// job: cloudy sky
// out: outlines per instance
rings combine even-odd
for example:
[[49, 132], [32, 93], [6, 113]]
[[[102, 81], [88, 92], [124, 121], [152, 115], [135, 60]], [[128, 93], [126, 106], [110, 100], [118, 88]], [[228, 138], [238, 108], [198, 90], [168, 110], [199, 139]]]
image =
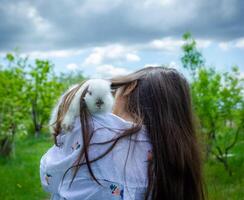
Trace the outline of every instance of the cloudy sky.
[[109, 76], [125, 74], [148, 65], [167, 64], [180, 69], [181, 46], [183, 42], [180, 38], [184, 32], [190, 31], [196, 39], [199, 49], [203, 54], [208, 65], [215, 66], [220, 70], [229, 70], [232, 65], [238, 65], [243, 73], [244, 71], [244, 0], [213, 0], [209, 1], [203, 0], [0, 0], [0, 56], [18, 47], [23, 54], [28, 55], [32, 58], [42, 58], [51, 60], [55, 65], [56, 72], [64, 72], [82, 70], [87, 76]]

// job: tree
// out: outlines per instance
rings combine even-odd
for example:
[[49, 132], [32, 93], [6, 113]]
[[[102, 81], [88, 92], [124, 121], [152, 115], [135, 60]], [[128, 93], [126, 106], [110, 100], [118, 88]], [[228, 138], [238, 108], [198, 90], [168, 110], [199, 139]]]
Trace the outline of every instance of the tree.
[[0, 69], [0, 92], [1, 94], [0, 99], [1, 103], [0, 108], [0, 155], [7, 156], [11, 154], [13, 146], [13, 142], [17, 131], [23, 129], [23, 122], [26, 115], [27, 111], [24, 94], [25, 92], [24, 85], [26, 84], [24, 68], [27, 60], [19, 58], [15, 58], [12, 54], [7, 54], [6, 57], [7, 66]]
[[47, 122], [48, 122], [52, 107], [56, 102], [56, 101], [64, 90], [74, 83], [81, 82], [84, 78], [81, 72], [71, 74], [56, 76], [53, 69], [53, 65], [49, 61], [36, 59], [34, 62], [29, 61], [27, 57], [21, 57], [16, 53], [14, 54], [8, 53], [0, 65], [0, 102], [1, 100], [0, 109], [0, 155], [9, 156], [13, 150], [15, 136], [26, 134], [39, 136], [43, 129], [47, 127]]
[[30, 70], [28, 73], [28, 81], [27, 88], [28, 88], [26, 93], [30, 108], [34, 128], [35, 136], [38, 137], [44, 125], [48, 122], [52, 106], [58, 97], [59, 97], [63, 87], [61, 83], [57, 81], [57, 77], [53, 74], [53, 65], [49, 61], [45, 61], [37, 59], [35, 62], [35, 65], [30, 65]]
[[182, 37], [185, 42], [182, 47], [183, 52], [184, 54], [181, 58], [181, 60], [183, 67], [189, 70], [191, 75], [193, 79], [195, 78], [197, 69], [204, 65], [204, 60], [202, 54], [198, 51], [196, 42], [192, 37], [191, 33], [187, 32]]
[[243, 131], [244, 118], [243, 87], [243, 79], [241, 79], [238, 67], [234, 66], [231, 71], [222, 73], [218, 72], [213, 68], [204, 66], [204, 60], [202, 54], [197, 49], [196, 41], [192, 38], [190, 33], [187, 33], [182, 36], [186, 43], [182, 46], [183, 55], [181, 59], [183, 67], [189, 70], [192, 78], [191, 85], [194, 109], [199, 119], [201, 129], [200, 131], [206, 140], [206, 157], [209, 158], [209, 155], [214, 155], [216, 159], [222, 163], [231, 176], [231, 170], [228, 163], [228, 159], [233, 148], [237, 142], [239, 134]]
[[202, 134], [206, 135], [207, 149], [207, 156], [213, 154], [217, 160], [221, 162], [231, 176], [231, 170], [228, 164], [228, 159], [232, 149], [238, 141], [238, 136], [243, 130], [244, 117], [243, 112], [244, 110], [242, 80], [239, 75], [239, 71], [237, 67], [233, 67], [231, 72], [219, 73], [212, 69], [203, 68], [198, 72], [197, 80], [192, 83], [192, 91], [195, 110], [200, 120]]

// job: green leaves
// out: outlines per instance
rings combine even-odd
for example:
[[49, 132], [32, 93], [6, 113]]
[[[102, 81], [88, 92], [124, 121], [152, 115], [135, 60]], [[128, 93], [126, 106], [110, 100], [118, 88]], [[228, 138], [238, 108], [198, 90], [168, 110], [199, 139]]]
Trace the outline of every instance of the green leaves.
[[56, 76], [53, 69], [53, 64], [46, 60], [37, 59], [33, 62], [28, 61], [28, 58], [22, 57], [17, 54], [8, 53], [5, 58], [5, 62], [1, 65], [0, 72], [0, 128], [0, 153], [4, 152], [8, 155], [11, 151], [2, 150], [5, 144], [11, 145], [6, 149], [10, 150], [15, 136], [21, 136], [27, 134], [34, 134], [37, 136], [42, 132], [47, 130], [47, 125], [52, 107], [55, 103], [63, 91], [72, 84], [81, 82], [85, 79], [80, 71], [75, 74], [63, 74]]
[[58, 96], [60, 96], [62, 85], [61, 83], [57, 82], [56, 78], [53, 71], [53, 65], [48, 61], [36, 59], [35, 61], [35, 65], [30, 65], [30, 71], [28, 72], [29, 78], [26, 85], [27, 89], [26, 93], [28, 101], [29, 106], [32, 114], [32, 120], [34, 129], [33, 133], [34, 131], [37, 137], [40, 133], [42, 128], [48, 122], [51, 110], [52, 107]]
[[196, 41], [194, 40], [189, 32], [187, 32], [182, 37], [185, 42], [182, 47], [183, 53], [184, 53], [182, 57], [181, 56], [181, 60], [183, 67], [189, 70], [193, 77], [193, 79], [195, 75], [198, 68], [199, 68], [204, 64], [204, 60], [202, 54], [197, 50]]
[[14, 139], [16, 133], [19, 129], [22, 122], [23, 124], [23, 116], [27, 115], [27, 110], [23, 93], [24, 93], [24, 86], [26, 83], [25, 74], [22, 68], [18, 67], [15, 57], [11, 54], [7, 54], [7, 58], [12, 65], [8, 64], [8, 66], [0, 70], [0, 103], [1, 101], [0, 112], [0, 153], [9, 155], [11, 152], [11, 146]]
[[200, 131], [203, 135], [206, 141], [206, 150], [207, 156], [214, 155], [219, 161], [223, 163], [228, 172], [232, 173], [228, 165], [228, 159], [232, 149], [238, 141], [238, 136], [243, 130], [244, 107], [243, 84], [243, 80], [240, 76], [239, 68], [237, 66], [233, 66], [230, 72], [218, 72], [213, 68], [204, 66], [203, 57], [197, 49], [196, 47], [196, 43], [189, 32], [183, 35], [185, 42], [182, 48], [184, 54], [182, 58], [182, 63], [184, 68], [188, 69], [193, 79], [191, 86], [194, 109], [199, 119], [201, 127]]
[[13, 62], [14, 60], [14, 56], [10, 53], [9, 52], [6, 56], [6, 58], [9, 62]]
[[[81, 82], [84, 78], [80, 72], [76, 74], [69, 74], [56, 76], [53, 69], [53, 65], [50, 61], [37, 59], [33, 62], [28, 61], [28, 58], [19, 56], [18, 54], [14, 54], [8, 53], [5, 58], [5, 61], [0, 69], [0, 125], [0, 153], [3, 152], [8, 156], [11, 152], [11, 146], [14, 140], [15, 136], [21, 136], [27, 134], [36, 134], [37, 137], [43, 130], [47, 131], [47, 122], [48, 122], [52, 107], [55, 103], [63, 91], [71, 84]], [[6, 144], [10, 146], [5, 147]]]

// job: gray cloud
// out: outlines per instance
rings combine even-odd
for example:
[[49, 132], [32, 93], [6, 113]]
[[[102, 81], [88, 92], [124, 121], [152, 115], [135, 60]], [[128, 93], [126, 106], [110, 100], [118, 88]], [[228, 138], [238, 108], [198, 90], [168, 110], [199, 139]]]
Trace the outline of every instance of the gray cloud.
[[20, 1], [14, 0], [0, 0], [0, 50], [4, 51], [19, 47], [23, 50], [27, 51], [38, 50], [50, 50], [72, 48], [81, 48], [91, 46], [118, 42], [131, 44], [147, 42], [154, 39], [161, 38], [166, 36], [179, 37], [186, 31], [191, 31], [195, 37], [225, 41], [233, 40], [244, 36], [244, 26], [243, 17], [244, 1], [240, 0], [214, 0], [210, 1], [200, 0], [195, 1], [185, 0], [135, 0], [131, 1], [127, 0], [79, 0], [54, 0], [35, 0], [37, 1], [25, 0]]

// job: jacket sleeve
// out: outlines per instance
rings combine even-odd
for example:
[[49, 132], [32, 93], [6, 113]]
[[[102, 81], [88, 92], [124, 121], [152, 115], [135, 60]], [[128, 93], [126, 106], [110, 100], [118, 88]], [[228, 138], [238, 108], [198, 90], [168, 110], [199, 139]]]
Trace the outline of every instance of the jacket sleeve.
[[74, 128], [71, 132], [63, 133], [57, 137], [59, 146], [53, 145], [42, 157], [40, 161], [40, 175], [41, 183], [45, 191], [55, 194], [57, 193], [61, 182], [66, 171], [74, 164], [77, 159], [81, 149], [82, 143], [80, 130], [79, 120], [76, 120]]

